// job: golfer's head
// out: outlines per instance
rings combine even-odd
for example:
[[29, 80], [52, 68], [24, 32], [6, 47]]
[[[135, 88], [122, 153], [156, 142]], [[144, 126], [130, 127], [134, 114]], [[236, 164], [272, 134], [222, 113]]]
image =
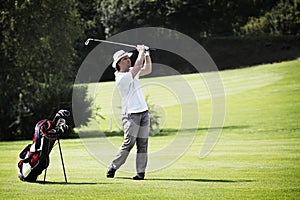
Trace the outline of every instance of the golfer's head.
[[113, 60], [112, 67], [114, 68], [118, 71], [123, 71], [129, 69], [130, 66], [131, 68], [131, 62], [130, 58], [132, 55], [132, 53], [130, 52], [125, 52], [124, 50], [120, 50], [115, 53], [114, 52], [113, 58], [114, 62]]

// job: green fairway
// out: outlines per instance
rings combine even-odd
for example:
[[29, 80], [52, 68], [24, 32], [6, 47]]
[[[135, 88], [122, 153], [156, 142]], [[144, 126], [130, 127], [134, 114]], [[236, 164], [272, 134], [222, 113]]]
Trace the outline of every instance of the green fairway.
[[[202, 78], [197, 74], [151, 78], [144, 79], [142, 83], [150, 85], [143, 88], [152, 103], [159, 105], [160, 113], [164, 115], [161, 120], [163, 131], [159, 135], [150, 138], [149, 152], [153, 153], [161, 149], [176, 137], [176, 131], [182, 127], [178, 125], [181, 119], [181, 106], [171, 91], [149, 83], [169, 83], [179, 88], [178, 79], [183, 79], [188, 83], [195, 95], [194, 102], [182, 101], [189, 106], [196, 102], [201, 115], [199, 123], [190, 129], [196, 130], [196, 135], [191, 144], [181, 157], [171, 165], [146, 174], [146, 180], [140, 181], [130, 180], [134, 173], [123, 170], [117, 171], [115, 179], [107, 179], [105, 175], [107, 166], [100, 163], [98, 159], [88, 152], [83, 139], [61, 140], [67, 176], [69, 183], [65, 184], [57, 145], [53, 149], [47, 175], [47, 184], [42, 184], [43, 174], [39, 177], [40, 183], [29, 183], [19, 181], [17, 175], [18, 153], [31, 141], [0, 142], [0, 179], [1, 199], [299, 199], [300, 192], [300, 60], [291, 61], [220, 72], [226, 96], [226, 113], [223, 130], [214, 148], [207, 157], [200, 158], [199, 154], [208, 130], [211, 122], [211, 97]], [[80, 132], [92, 132], [98, 129], [109, 132], [109, 123], [111, 117], [113, 122], [113, 131], [117, 133], [119, 129], [118, 112], [118, 101], [112, 103], [112, 97], [117, 97], [113, 82], [89, 84], [90, 95], [95, 98], [95, 106], [101, 106], [101, 113], [106, 118], [93, 121], [87, 127], [81, 128]], [[122, 141], [122, 135], [107, 138], [117, 149]], [[134, 169], [134, 163], [129, 159], [130, 166]], [[167, 158], [161, 157], [156, 162], [162, 161]]]

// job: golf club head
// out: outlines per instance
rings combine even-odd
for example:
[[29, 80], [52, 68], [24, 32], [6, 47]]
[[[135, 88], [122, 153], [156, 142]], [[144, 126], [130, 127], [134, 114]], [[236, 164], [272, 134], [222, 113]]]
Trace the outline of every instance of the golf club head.
[[90, 40], [91, 39], [87, 39], [85, 43], [85, 45], [88, 45]]
[[62, 109], [60, 110], [59, 110], [57, 114], [58, 114], [62, 117], [69, 117], [70, 115], [70, 111]]
[[64, 118], [69, 117], [71, 113], [70, 112], [70, 111], [63, 109], [62, 109], [58, 111], [55, 116], [53, 120], [52, 120], [54, 124], [58, 124], [56, 123], [58, 122], [60, 118]]

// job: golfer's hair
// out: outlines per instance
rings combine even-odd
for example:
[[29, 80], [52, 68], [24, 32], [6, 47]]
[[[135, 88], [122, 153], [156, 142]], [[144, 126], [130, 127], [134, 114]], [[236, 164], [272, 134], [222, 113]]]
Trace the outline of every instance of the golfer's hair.
[[116, 66], [116, 70], [119, 71], [120, 71], [120, 69], [119, 62], [121, 61], [117, 62]]

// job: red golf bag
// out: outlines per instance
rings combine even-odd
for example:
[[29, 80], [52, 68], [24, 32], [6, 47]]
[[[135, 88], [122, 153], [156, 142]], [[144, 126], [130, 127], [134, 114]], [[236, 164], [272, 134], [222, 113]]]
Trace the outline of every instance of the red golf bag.
[[69, 116], [70, 112], [66, 110], [59, 110], [52, 121], [47, 119], [41, 120], [37, 123], [35, 127], [35, 131], [32, 144], [28, 144], [19, 155], [20, 160], [18, 164], [19, 171], [18, 176], [22, 181], [35, 182], [37, 178], [43, 171], [45, 169], [49, 166], [49, 155], [54, 145], [56, 140], [59, 139], [60, 135], [64, 133], [68, 129], [65, 118]]

